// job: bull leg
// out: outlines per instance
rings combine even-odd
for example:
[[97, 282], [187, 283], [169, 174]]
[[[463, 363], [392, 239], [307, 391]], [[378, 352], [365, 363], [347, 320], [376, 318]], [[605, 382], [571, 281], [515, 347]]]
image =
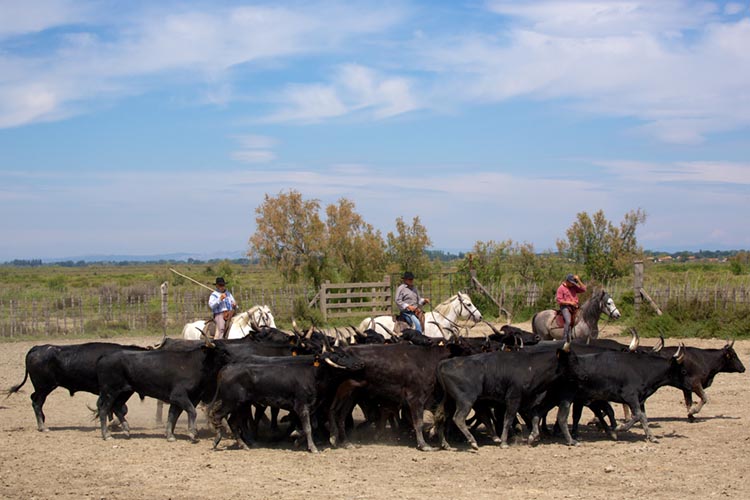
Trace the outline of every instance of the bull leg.
[[130, 428], [125, 416], [128, 410], [126, 404], [127, 399], [120, 398], [113, 406], [113, 411], [118, 420], [123, 431], [127, 437], [130, 437]]
[[433, 451], [434, 449], [425, 442], [423, 430], [423, 422], [424, 404], [419, 404], [421, 403], [414, 398], [408, 399], [408, 405], [411, 416], [414, 431], [415, 431], [417, 442], [417, 448], [422, 451]]
[[49, 432], [49, 430], [45, 424], [45, 416], [43, 410], [43, 406], [46, 400], [46, 398], [49, 392], [35, 392], [31, 394], [30, 398], [32, 402], [32, 407], [34, 411], [37, 423], [37, 427], [38, 431], [43, 432]]
[[[578, 446], [579, 444], [571, 435], [568, 424], [568, 419], [571, 403], [570, 401], [562, 401], [559, 406], [556, 421], [565, 439], [568, 446]], [[576, 409], [574, 404], [574, 424], [575, 422], [575, 413]], [[580, 407], [578, 410], [578, 418], [580, 418]]]
[[627, 402], [632, 414], [632, 417], [630, 421], [617, 427], [616, 431], [627, 431], [634, 425], [636, 421], [640, 421], [646, 435], [646, 438], [650, 441], [656, 443], [658, 442], [649, 428], [645, 410], [637, 401], [634, 402]]
[[453, 422], [468, 441], [473, 450], [478, 450], [479, 448], [477, 441], [470, 431], [466, 423], [467, 417], [472, 407], [471, 402], [465, 400], [455, 402], [456, 409], [453, 415]]
[[179, 417], [183, 410], [176, 404], [172, 403], [169, 408], [166, 426], [166, 437], [168, 442], [172, 442], [176, 441], [174, 434], [176, 423]]
[[246, 429], [245, 421], [246, 423], [247, 416], [246, 412], [241, 410], [236, 410], [229, 415], [227, 419], [227, 423], [229, 426], [235, 439], [237, 447], [241, 449], [248, 450], [250, 449], [249, 443], [253, 443], [245, 431]]
[[[580, 419], [582, 415], [583, 405], [578, 402], [573, 402], [573, 410], [572, 429], [570, 433], [571, 437], [576, 439], [578, 438], [578, 434]], [[563, 430], [564, 436], [569, 445], [571, 445], [570, 441]], [[561, 426], [559, 418], [560, 412], [558, 409], [558, 427], [562, 427]], [[566, 425], [567, 423], [567, 415], [566, 417]]]
[[474, 409], [477, 420], [483, 425], [494, 443], [498, 444], [501, 442], [500, 438], [497, 434], [495, 423], [493, 418], [492, 409], [489, 404], [483, 404], [477, 410], [476, 404]]
[[[605, 401], [592, 402], [592, 404], [588, 406], [595, 414], [600, 425], [603, 429], [613, 440], [617, 440], [617, 435], [614, 429], [616, 426], [614, 411], [609, 403]], [[607, 417], [609, 420], [609, 425], [607, 422]]]
[[504, 449], [509, 448], [508, 440], [510, 429], [511, 429], [518, 410], [519, 405], [519, 401], [510, 401], [506, 402], [506, 406], [503, 421], [503, 427], [501, 435], [500, 443], [500, 447]]
[[163, 422], [163, 414], [164, 402], [160, 400], [157, 400], [156, 414], [155, 418], [156, 424], [162, 424]]
[[186, 411], [188, 415], [188, 433], [189, 437], [193, 443], [198, 442], [198, 432], [196, 423], [197, 419], [197, 412], [195, 407], [192, 402], [188, 401]]
[[310, 419], [310, 407], [304, 404], [296, 404], [295, 409], [303, 429], [307, 442], [308, 451], [312, 453], [318, 453], [319, 451], [315, 445], [312, 433], [312, 429]]
[[111, 399], [112, 399], [109, 395], [101, 394], [97, 400], [97, 412], [100, 422], [101, 432], [103, 440], [108, 440], [112, 439], [111, 434], [107, 426], [107, 416], [109, 413], [111, 405]]
[[682, 391], [686, 394], [685, 399], [686, 405], [688, 408], [688, 418], [691, 422], [695, 420], [694, 415], [700, 412], [703, 406], [707, 403], [709, 399], [703, 388], [701, 384], [698, 384], [697, 387], [694, 387], [694, 392], [700, 397], [700, 401], [694, 406], [692, 404], [692, 393], [689, 391]]

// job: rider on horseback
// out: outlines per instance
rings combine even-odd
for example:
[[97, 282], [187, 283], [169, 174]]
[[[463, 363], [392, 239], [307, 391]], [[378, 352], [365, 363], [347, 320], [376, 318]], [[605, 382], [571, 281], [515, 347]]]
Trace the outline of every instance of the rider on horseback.
[[424, 332], [423, 318], [425, 313], [419, 307], [430, 302], [429, 298], [421, 298], [419, 292], [414, 283], [414, 277], [413, 273], [406, 271], [402, 276], [403, 283], [397, 288], [396, 295], [396, 303], [399, 308], [401, 316], [409, 322], [412, 328], [422, 333]]
[[565, 279], [558, 288], [556, 294], [556, 300], [560, 308], [560, 312], [565, 320], [563, 335], [563, 341], [570, 341], [570, 332], [571, 328], [575, 323], [575, 318], [579, 305], [579, 301], [577, 294], [586, 292], [586, 287], [577, 275], [568, 274]]
[[228, 327], [235, 312], [238, 306], [233, 296], [230, 291], [226, 289], [226, 283], [223, 277], [217, 277], [215, 282], [216, 290], [209, 296], [208, 305], [212, 312], [216, 327], [215, 339], [219, 339], [226, 338]]

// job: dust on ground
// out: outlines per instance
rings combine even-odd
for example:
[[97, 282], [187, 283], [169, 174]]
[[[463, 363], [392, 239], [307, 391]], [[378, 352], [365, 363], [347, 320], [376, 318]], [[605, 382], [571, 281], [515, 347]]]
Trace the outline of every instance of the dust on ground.
[[[206, 429], [204, 416], [198, 419], [203, 429], [198, 444], [189, 442], [184, 416], [178, 423], [176, 443], [167, 443], [162, 426], [155, 423], [156, 401], [130, 399], [128, 415], [133, 434], [129, 440], [116, 433], [114, 440], [104, 442], [89, 409], [95, 407], [96, 397], [82, 392], [71, 397], [61, 388], [52, 393], [44, 406], [50, 432], [38, 433], [29, 398], [33, 388], [28, 380], [21, 392], [0, 401], [0, 498], [192, 499], [217, 498], [435, 499], [555, 499], [568, 498], [609, 499], [613, 497], [662, 499], [683, 498], [750, 498], [750, 483], [747, 479], [750, 448], [748, 372], [741, 374], [719, 374], [708, 392], [711, 399], [692, 424], [687, 421], [681, 390], [663, 387], [647, 401], [647, 413], [659, 444], [647, 443], [639, 426], [612, 441], [593, 426], [583, 426], [579, 447], [566, 447], [560, 438], [545, 437], [539, 445], [530, 447], [517, 440], [505, 451], [485, 439], [478, 453], [469, 452], [462, 443], [455, 443], [459, 451], [419, 452], [410, 436], [389, 436], [378, 442], [364, 432], [354, 436], [354, 449], [333, 449], [321, 442], [321, 453], [314, 455], [295, 447], [289, 441], [261, 445], [249, 451], [226, 448], [224, 440], [217, 451], [212, 450], [212, 434]], [[7, 389], [23, 380], [25, 353], [33, 346], [44, 342], [0, 343], [0, 389]], [[688, 346], [721, 348], [725, 340], [685, 339]], [[737, 341], [734, 348], [746, 365], [750, 352], [750, 341]], [[155, 344], [142, 338], [120, 338], [118, 343]], [[627, 341], [615, 328], [607, 326], [602, 334]], [[592, 414], [585, 410], [582, 422], [590, 421]], [[82, 341], [51, 341], [58, 345]]]

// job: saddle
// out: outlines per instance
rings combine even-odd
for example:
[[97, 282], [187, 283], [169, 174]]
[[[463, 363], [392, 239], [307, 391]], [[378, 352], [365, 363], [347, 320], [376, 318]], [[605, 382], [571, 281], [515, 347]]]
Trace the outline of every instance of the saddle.
[[[558, 309], [553, 319], [552, 323], [554, 327], [559, 328], [564, 328], [565, 322], [563, 314], [561, 309]], [[575, 326], [577, 322], [577, 318], [578, 308], [571, 310], [571, 326]]]
[[[398, 315], [394, 315], [394, 324], [395, 332], [400, 334], [404, 329], [413, 328], [410, 320], [406, 318], [402, 311]], [[424, 312], [418, 308], [413, 312], [420, 322], [422, 332], [425, 332], [425, 317]]]

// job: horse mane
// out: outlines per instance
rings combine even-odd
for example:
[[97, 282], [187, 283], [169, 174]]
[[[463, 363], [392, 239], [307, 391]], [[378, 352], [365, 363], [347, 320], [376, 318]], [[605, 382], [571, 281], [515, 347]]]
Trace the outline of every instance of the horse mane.
[[[592, 319], [596, 320], [601, 313], [600, 301], [606, 292], [603, 287], [595, 290], [589, 298], [581, 305], [581, 318], [587, 322]], [[599, 310], [598, 314], [595, 310]]]
[[433, 307], [433, 311], [437, 312], [444, 315], [447, 313], [451, 306], [452, 302], [456, 300], [458, 296], [458, 293], [451, 296], [447, 299]]

